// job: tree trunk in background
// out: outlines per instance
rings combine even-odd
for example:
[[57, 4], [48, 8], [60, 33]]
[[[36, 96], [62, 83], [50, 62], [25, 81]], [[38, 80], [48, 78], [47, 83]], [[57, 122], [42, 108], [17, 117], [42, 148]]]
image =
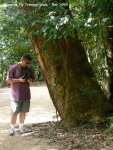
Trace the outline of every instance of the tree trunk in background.
[[[32, 42], [37, 58], [41, 66], [49, 91], [52, 100], [55, 107], [59, 113], [63, 121], [63, 122], [67, 127], [72, 126], [78, 121], [86, 121], [97, 120], [101, 118], [106, 116], [108, 111], [110, 110], [110, 106], [108, 101], [102, 91], [99, 85], [95, 79], [95, 77], [91, 67], [87, 59], [87, 57], [85, 51], [80, 42], [76, 32], [76, 39], [72, 39], [72, 38], [66, 40], [62, 38], [62, 39], [58, 40], [50, 41], [46, 47], [46, 51], [41, 51], [38, 49], [40, 45], [43, 45], [44, 43], [37, 35], [35, 38]], [[58, 60], [54, 58], [59, 57], [59, 60]]]
[[106, 55], [107, 53], [107, 59], [108, 67], [110, 68], [109, 71], [109, 98], [110, 102], [112, 102], [113, 104], [113, 21], [112, 23], [109, 27], [108, 29], [107, 44]]
[[109, 97], [110, 103], [111, 101], [113, 106], [113, 5], [112, 1], [109, 1], [107, 4], [106, 8], [106, 12], [104, 18], [110, 18], [108, 19], [107, 28], [107, 33], [106, 40], [107, 38], [106, 42], [107, 40], [106, 45], [106, 54], [108, 66], [109, 70], [108, 69], [109, 73], [109, 77], [108, 75], [109, 81], [108, 80], [109, 90]]

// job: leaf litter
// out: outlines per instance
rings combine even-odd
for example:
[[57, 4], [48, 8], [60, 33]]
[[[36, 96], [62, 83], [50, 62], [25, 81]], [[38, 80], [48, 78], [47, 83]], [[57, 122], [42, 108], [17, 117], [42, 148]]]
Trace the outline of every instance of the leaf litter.
[[[61, 127], [60, 122], [48, 122], [44, 123], [40, 123], [36, 124], [26, 125], [26, 130], [27, 128], [28, 133], [32, 133], [25, 136], [26, 139], [35, 138], [39, 139], [43, 139], [47, 140], [49, 145], [53, 144], [58, 145], [59, 149], [53, 149], [56, 150], [113, 150], [113, 132], [107, 132], [108, 126], [109, 125], [105, 122], [100, 122], [95, 124], [91, 123], [80, 123], [76, 125], [73, 129], [69, 129], [63, 128]], [[47, 149], [50, 150], [54, 150], [52, 149]], [[39, 140], [37, 143], [38, 144]]]

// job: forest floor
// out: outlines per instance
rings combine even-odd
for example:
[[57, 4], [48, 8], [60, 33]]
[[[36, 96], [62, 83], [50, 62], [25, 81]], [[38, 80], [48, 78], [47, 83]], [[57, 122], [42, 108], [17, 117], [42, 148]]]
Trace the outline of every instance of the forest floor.
[[80, 123], [76, 125], [73, 129], [66, 129], [61, 127], [59, 121], [58, 123], [55, 119], [55, 110], [48, 93], [46, 86], [41, 86], [37, 87], [31, 87], [32, 97], [31, 103], [31, 107], [30, 111], [27, 116], [25, 124], [26, 133], [22, 135], [18, 135], [18, 120], [17, 122], [17, 126], [15, 135], [12, 137], [8, 136], [9, 130], [9, 123], [10, 109], [9, 92], [10, 88], [6, 88], [0, 89], [0, 150], [113, 150], [113, 132], [107, 132], [109, 128], [108, 124], [105, 122], [100, 122], [96, 124], [89, 123], [87, 124]]

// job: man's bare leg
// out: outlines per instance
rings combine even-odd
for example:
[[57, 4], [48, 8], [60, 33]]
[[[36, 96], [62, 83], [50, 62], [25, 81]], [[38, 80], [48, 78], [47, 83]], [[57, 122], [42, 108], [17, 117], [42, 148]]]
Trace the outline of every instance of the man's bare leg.
[[9, 135], [12, 136], [14, 135], [15, 126], [17, 118], [17, 114], [16, 114], [12, 112], [10, 120], [10, 125], [11, 129]]
[[19, 129], [22, 135], [23, 132], [24, 134], [24, 122], [26, 117], [26, 113], [22, 112], [20, 112], [19, 117]]
[[12, 124], [16, 124], [17, 116], [17, 114], [13, 113], [11, 115], [11, 119], [10, 123]]

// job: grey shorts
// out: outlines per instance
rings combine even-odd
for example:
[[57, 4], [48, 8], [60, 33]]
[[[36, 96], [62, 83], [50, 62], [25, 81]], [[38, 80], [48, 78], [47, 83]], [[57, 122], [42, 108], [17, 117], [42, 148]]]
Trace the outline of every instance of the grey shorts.
[[11, 106], [13, 113], [17, 113], [15, 114], [22, 112], [26, 113], [29, 112], [30, 104], [30, 100], [24, 100], [22, 101], [11, 101]]

